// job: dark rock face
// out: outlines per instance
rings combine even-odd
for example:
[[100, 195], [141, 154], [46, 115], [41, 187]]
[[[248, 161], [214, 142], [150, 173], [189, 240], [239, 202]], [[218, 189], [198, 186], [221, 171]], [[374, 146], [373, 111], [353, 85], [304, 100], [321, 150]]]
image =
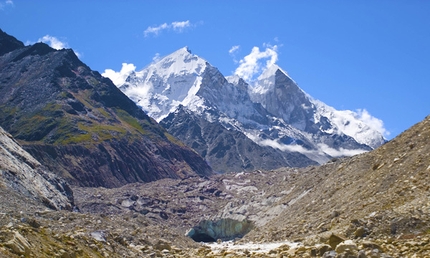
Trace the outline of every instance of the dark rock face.
[[[313, 134], [317, 138], [323, 143], [335, 149], [343, 148], [346, 149], [359, 149], [369, 151], [373, 149], [370, 146], [358, 143], [353, 137], [343, 134], [331, 133], [327, 133], [323, 131], [333, 127], [328, 118], [324, 117], [316, 124], [314, 120], [314, 116], [317, 112], [317, 107], [310, 101], [308, 96], [300, 89], [294, 81], [278, 69], [274, 75], [274, 89], [269, 91], [266, 95], [258, 96], [255, 100], [263, 105], [266, 110], [277, 117], [281, 118], [287, 123], [307, 133]], [[381, 141], [378, 146], [384, 142], [381, 135]]]
[[117, 187], [128, 183], [137, 182], [148, 182], [164, 178], [184, 178], [197, 175], [193, 171], [201, 171], [201, 157], [193, 152], [184, 155], [184, 150], [175, 146], [167, 145], [158, 146], [149, 140], [143, 139], [135, 140], [131, 142], [119, 139], [106, 142], [102, 142], [92, 148], [77, 144], [65, 145], [61, 146], [41, 144], [34, 144], [26, 145], [26, 150], [30, 153], [37, 159], [66, 178], [75, 185], [92, 186]]
[[0, 56], [4, 54], [12, 51], [16, 49], [24, 47], [24, 44], [12, 36], [9, 35], [4, 32], [0, 29]]
[[283, 119], [286, 123], [291, 124], [302, 130], [306, 129], [306, 126], [313, 126], [311, 117], [313, 116], [314, 112], [310, 112], [309, 108], [306, 109], [302, 107], [312, 107], [313, 105], [305, 95], [292, 80], [279, 70], [277, 70], [275, 74], [275, 81], [274, 90], [269, 94], [264, 95], [265, 99], [261, 101], [265, 107], [267, 111]]
[[299, 153], [288, 153], [269, 147], [263, 147], [257, 144], [248, 138], [241, 132], [234, 130], [228, 130], [217, 121], [210, 122], [202, 117], [198, 117], [190, 112], [187, 112], [186, 108], [180, 107], [176, 112], [171, 114], [160, 122], [170, 133], [198, 152], [211, 166], [216, 171], [221, 173], [230, 172], [252, 171], [259, 169], [273, 169], [285, 166], [300, 167], [318, 164]]
[[[170, 133], [195, 150], [209, 163], [214, 170], [221, 173], [230, 172], [252, 171], [258, 169], [269, 170], [281, 167], [304, 167], [310, 165], [318, 164], [304, 155], [297, 152], [285, 152], [269, 146], [261, 146], [246, 136], [242, 131], [235, 128], [230, 124], [221, 122], [226, 116], [233, 117], [242, 123], [244, 128], [252, 128], [256, 123], [270, 124], [269, 113], [259, 104], [251, 102], [247, 91], [247, 87], [243, 81], [236, 86], [229, 83], [216, 68], [209, 66], [203, 74], [202, 85], [197, 94], [204, 99], [206, 105], [211, 108], [200, 114], [189, 110], [185, 107], [181, 106], [174, 112], [170, 114], [159, 123]], [[249, 114], [241, 115], [241, 108], [250, 110]]]
[[211, 174], [212, 170], [200, 156], [173, 137], [163, 128], [150, 118], [107, 79], [91, 69], [80, 61], [72, 50], [54, 50], [42, 42], [26, 47], [1, 31], [0, 43], [6, 42], [12, 51], [3, 54], [0, 58], [0, 125], [22, 143], [23, 147], [52, 170], [76, 185], [116, 187], [132, 182], [146, 182], [163, 178], [182, 178], [195, 175], [206, 176]]

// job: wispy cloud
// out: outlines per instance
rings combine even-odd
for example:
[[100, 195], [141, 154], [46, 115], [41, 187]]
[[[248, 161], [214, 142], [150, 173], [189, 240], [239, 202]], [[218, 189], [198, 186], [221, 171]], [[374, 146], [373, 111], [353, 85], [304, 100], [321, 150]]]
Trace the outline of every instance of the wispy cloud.
[[185, 21], [177, 22], [172, 22], [172, 24], [171, 24], [174, 30], [177, 31], [181, 32], [184, 28], [190, 27], [191, 25], [189, 20]]
[[169, 24], [168, 23], [164, 23], [160, 25], [152, 27], [151, 26], [147, 28], [144, 32], [145, 37], [152, 35], [156, 36], [160, 34], [162, 31], [167, 30], [172, 30], [178, 33], [184, 32], [182, 31], [187, 28], [193, 26], [189, 20], [185, 21], [175, 21]]
[[377, 118], [372, 116], [366, 109], [357, 109], [358, 119], [362, 121], [368, 126], [372, 129], [379, 132], [380, 133], [385, 137], [387, 137], [391, 134], [390, 133], [384, 126], [384, 125], [383, 121]]
[[238, 63], [239, 62], [236, 57], [236, 53], [239, 51], [240, 47], [240, 45], [234, 45], [236, 46], [232, 46], [229, 51], [230, 56], [234, 57], [233, 58], [234, 63]]
[[158, 62], [161, 58], [160, 54], [158, 53], [156, 53], [153, 58], [152, 57], [153, 62]]
[[120, 86], [124, 84], [126, 82], [125, 81], [130, 74], [136, 70], [136, 66], [134, 64], [122, 63], [122, 67], [120, 71], [118, 72], [115, 71], [111, 69], [105, 69], [105, 72], [101, 74], [103, 76], [110, 79], [116, 86]]
[[14, 5], [13, 1], [11, 0], [7, 0], [5, 1], [0, 1], [0, 10], [4, 10], [7, 7], [13, 7]]
[[260, 52], [260, 48], [255, 46], [252, 49], [250, 54], [249, 54], [239, 61], [239, 67], [235, 70], [234, 74], [242, 78], [246, 81], [250, 82], [256, 79], [256, 78], [263, 70], [267, 68], [271, 65], [276, 63], [278, 59], [278, 46], [276, 45], [272, 46], [267, 44], [264, 44], [265, 50]]
[[360, 149], [346, 149], [342, 148], [336, 149], [332, 148], [327, 145], [323, 143], [319, 143], [321, 144], [318, 144], [319, 149], [325, 153], [333, 157], [352, 156], [367, 152], [366, 150]]
[[38, 42], [42, 42], [47, 44], [51, 47], [58, 50], [66, 48], [70, 48], [69, 47], [67, 43], [67, 42], [60, 41], [59, 39], [53, 36], [47, 35], [46, 35], [41, 38], [38, 39]]
[[358, 149], [348, 149], [340, 148], [338, 149], [332, 148], [327, 145], [323, 143], [317, 144], [318, 149], [314, 150], [309, 150], [297, 144], [289, 145], [281, 143], [275, 140], [266, 139], [258, 142], [259, 145], [265, 146], [269, 146], [273, 148], [288, 152], [298, 152], [302, 154], [306, 155], [311, 158], [313, 157], [315, 158], [322, 155], [326, 154], [332, 157], [352, 156], [366, 152], [366, 150]]
[[229, 55], [230, 53], [231, 55], [235, 53], [235, 52], [239, 50], [240, 46], [241, 45], [234, 45], [236, 46], [232, 46], [229, 51]]
[[[62, 41], [55, 37], [50, 35], [46, 35], [41, 38], [39, 38], [37, 42], [42, 42], [47, 44], [51, 47], [57, 50], [65, 49], [66, 48], [70, 48], [67, 42], [66, 41]], [[82, 55], [78, 52], [74, 50], [75, 54], [80, 58]]]

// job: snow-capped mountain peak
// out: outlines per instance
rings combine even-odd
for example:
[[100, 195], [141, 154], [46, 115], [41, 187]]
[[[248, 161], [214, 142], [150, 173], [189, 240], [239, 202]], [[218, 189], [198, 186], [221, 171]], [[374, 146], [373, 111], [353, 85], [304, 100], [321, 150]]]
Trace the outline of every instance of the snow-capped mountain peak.
[[150, 65], [141, 71], [131, 74], [127, 79], [125, 85], [120, 85], [120, 89], [140, 106], [145, 111], [153, 118], [159, 121], [173, 111], [180, 105], [186, 106], [191, 105], [201, 105], [201, 100], [196, 98], [196, 94], [200, 88], [201, 82], [201, 76], [209, 64], [203, 59], [191, 53], [188, 47], [184, 47]]
[[152, 65], [157, 68], [160, 73], [162, 70], [165, 75], [174, 74], [178, 75], [181, 74], [195, 73], [199, 74], [204, 66], [206, 61], [199, 57], [191, 53], [188, 47], [184, 47], [163, 58], [154, 64]]
[[[184, 47], [162, 58], [140, 71], [131, 74], [123, 85], [116, 85], [153, 118], [165, 124], [167, 129], [175, 136], [187, 143], [193, 148], [199, 148], [202, 156], [209, 155], [212, 162], [225, 162], [226, 155], [233, 155], [247, 165], [250, 159], [245, 157], [256, 147], [232, 146], [237, 141], [251, 141], [260, 146], [263, 153], [257, 154], [262, 157], [276, 149], [277, 162], [286, 166], [293, 164], [309, 165], [313, 162], [322, 163], [334, 156], [351, 155], [375, 148], [385, 141], [380, 133], [367, 124], [360, 114], [349, 110], [339, 111], [313, 98], [302, 90], [286, 71], [274, 64], [269, 67], [251, 84], [236, 75], [226, 77], [202, 58], [192, 53], [188, 48]], [[297, 163], [291, 163], [292, 152], [302, 160]], [[263, 164], [253, 164], [253, 167], [270, 168]], [[199, 126], [188, 125], [185, 121], [192, 121]], [[268, 157], [268, 164], [275, 162]], [[237, 137], [228, 140], [227, 135]], [[213, 131], [216, 135], [207, 132]]]
[[277, 64], [273, 64], [271, 65], [263, 71], [261, 75], [256, 79], [259, 80], [263, 80], [267, 78], [269, 78], [275, 75], [278, 70], [281, 72], [285, 73], [283, 74], [288, 74], [280, 68]]

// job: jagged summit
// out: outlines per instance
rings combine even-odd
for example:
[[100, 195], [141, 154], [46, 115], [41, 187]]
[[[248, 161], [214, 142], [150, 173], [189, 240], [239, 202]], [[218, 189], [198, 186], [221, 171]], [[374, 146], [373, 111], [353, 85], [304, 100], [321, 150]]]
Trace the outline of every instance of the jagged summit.
[[283, 73], [286, 74], [288, 74], [280, 68], [277, 64], [272, 64], [263, 71], [260, 76], [258, 76], [257, 80], [262, 80], [266, 78], [271, 78], [269, 77], [275, 76], [275, 75], [278, 71]]
[[[279, 151], [283, 153], [300, 153], [303, 163], [295, 162], [294, 164], [308, 165], [314, 162], [322, 163], [334, 156], [352, 155], [370, 150], [384, 142], [382, 135], [365, 124], [354, 111], [338, 111], [314, 99], [301, 89], [293, 79], [281, 68], [275, 64], [268, 67], [251, 85], [236, 75], [226, 77], [216, 68], [184, 47], [150, 65], [144, 69], [129, 76], [125, 84], [118, 87], [152, 117], [161, 122], [173, 134], [195, 149], [200, 149], [199, 153], [213, 164], [218, 163], [227, 156], [241, 156], [243, 160], [255, 158], [250, 156], [240, 149], [231, 148], [240, 137], [228, 143], [208, 138], [202, 130], [209, 127], [203, 120], [213, 124], [218, 123], [223, 129], [216, 133], [225, 134], [229, 131], [235, 131], [262, 147]], [[191, 121], [184, 117], [191, 114], [200, 118], [191, 120], [200, 125], [199, 129], [191, 131], [183, 121]], [[248, 162], [244, 162], [240, 167], [232, 168], [236, 171], [242, 168], [268, 168], [263, 164], [242, 165]], [[291, 165], [291, 157], [285, 157], [285, 166]], [[190, 112], [175, 112], [180, 106]]]
[[126, 80], [125, 85], [119, 85], [121, 90], [140, 106], [149, 115], [158, 121], [165, 117], [180, 105], [187, 106], [199, 101], [194, 97], [201, 86], [201, 76], [205, 70], [208, 64], [205, 60], [191, 53], [188, 47], [184, 47], [164, 57], [140, 71], [131, 74]]
[[188, 53], [192, 54], [192, 53], [191, 49], [187, 46], [186, 46], [181, 49], [185, 49]]
[[24, 44], [20, 41], [18, 40], [14, 37], [10, 35], [9, 35], [0, 29], [0, 56], [4, 54], [12, 51], [16, 49], [23, 48], [24, 46]]

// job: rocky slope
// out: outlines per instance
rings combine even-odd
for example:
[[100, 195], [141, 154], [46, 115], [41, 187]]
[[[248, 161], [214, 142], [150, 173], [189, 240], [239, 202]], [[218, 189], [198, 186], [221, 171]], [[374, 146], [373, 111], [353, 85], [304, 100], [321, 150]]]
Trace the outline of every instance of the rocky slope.
[[176, 139], [149, 117], [108, 80], [82, 63], [70, 49], [55, 50], [42, 43], [26, 46], [4, 32], [0, 32], [0, 43], [9, 51], [0, 56], [0, 125], [11, 134], [39, 161], [71, 183], [86, 186], [95, 186], [116, 187], [132, 182], [146, 182], [168, 177], [175, 178], [183, 178], [196, 175], [205, 176], [212, 174], [212, 170], [199, 155]]
[[[251, 171], [255, 169], [270, 169], [288, 166], [295, 167], [303, 167], [328, 161], [333, 157], [349, 156], [371, 150], [385, 142], [381, 134], [366, 124], [357, 113], [350, 111], [339, 111], [319, 101], [313, 99], [301, 89], [297, 85], [282, 69], [275, 65], [267, 69], [259, 78], [255, 85], [249, 84], [237, 76], [225, 77], [214, 67], [205, 60], [192, 53], [186, 48], [182, 48], [139, 71], [131, 73], [124, 82], [117, 81], [117, 86], [149, 115], [158, 121], [172, 134], [194, 149], [211, 164], [216, 171], [227, 172]], [[217, 132], [216, 136], [206, 132]], [[103, 74], [109, 76], [111, 72]]]
[[[314, 165], [303, 168], [285, 168], [213, 175], [206, 177], [184, 172], [183, 178], [167, 178], [144, 183], [138, 178], [128, 184], [119, 175], [115, 181], [108, 176], [105, 180], [99, 170], [94, 172], [94, 182], [117, 182], [118, 188], [72, 186], [75, 210], [68, 210], [72, 204], [71, 193], [64, 181], [50, 174], [41, 163], [58, 166], [56, 172], [77, 179], [79, 174], [90, 175], [81, 169], [92, 169], [96, 166], [104, 166], [104, 157], [116, 159], [113, 163], [122, 165], [116, 168], [125, 171], [123, 162], [130, 166], [137, 164], [129, 155], [143, 155], [139, 144], [133, 145], [137, 135], [153, 151], [152, 155], [172, 158], [172, 154], [159, 147], [160, 139], [176, 140], [146, 116], [107, 81], [102, 79], [97, 83], [91, 79], [101, 77], [78, 62], [71, 50], [55, 51], [42, 44], [25, 47], [10, 36], [0, 37], [0, 44], [12, 46], [13, 50], [0, 56], [0, 79], [1, 121], [9, 126], [24, 145], [44, 162], [39, 162], [22, 149], [8, 133], [0, 130], [0, 257], [337, 257], [363, 258], [368, 257], [430, 257], [430, 188], [428, 184], [430, 172], [430, 116], [389, 142], [374, 150], [348, 158], [332, 159], [322, 167]], [[51, 104], [41, 101], [40, 96], [56, 96], [57, 93], [66, 97], [58, 98]], [[53, 76], [44, 72], [52, 65], [56, 73], [71, 72], [75, 75]], [[169, 150], [188, 149], [164, 141]], [[97, 156], [104, 149], [112, 156]], [[212, 141], [199, 141], [212, 147]], [[74, 124], [62, 124], [71, 120]], [[220, 151], [228, 145], [221, 145]], [[67, 56], [57, 60], [57, 56]], [[65, 66], [73, 69], [57, 68]]]
[[221, 173], [230, 172], [252, 171], [259, 169], [273, 169], [281, 167], [301, 167], [317, 163], [308, 159], [306, 156], [296, 152], [284, 152], [278, 149], [259, 145], [238, 130], [229, 130], [215, 119], [209, 121], [203, 117], [192, 112], [181, 106], [175, 112], [170, 114], [160, 122], [169, 132], [177, 137], [187, 145], [197, 151], [216, 171]]
[[[50, 208], [60, 210], [62, 209], [71, 210], [73, 206], [73, 196], [72, 189], [64, 180], [57, 177], [51, 172], [47, 171], [43, 166], [28, 153], [22, 149], [20, 145], [13, 139], [11, 135], [6, 132], [0, 127], [0, 187], [5, 192], [12, 192], [22, 195], [40, 202]], [[4, 198], [8, 198], [7, 195], [3, 195]]]
[[[430, 116], [420, 123], [374, 151], [348, 158], [333, 160], [323, 166], [312, 166], [305, 168], [284, 168], [271, 171], [258, 171], [215, 175], [208, 179], [193, 177], [185, 179], [164, 179], [148, 183], [135, 183], [112, 189], [81, 187], [74, 187], [75, 199], [80, 212], [49, 211], [44, 212], [42, 207], [30, 202], [24, 205], [21, 200], [22, 196], [11, 195], [12, 202], [0, 203], [5, 212], [0, 218], [0, 252], [10, 257], [26, 254], [41, 257], [67, 254], [78, 257], [257, 257], [428, 257], [430, 253], [430, 207], [428, 179], [430, 168]], [[192, 240], [201, 241], [218, 242], [207, 244], [198, 243]]]

